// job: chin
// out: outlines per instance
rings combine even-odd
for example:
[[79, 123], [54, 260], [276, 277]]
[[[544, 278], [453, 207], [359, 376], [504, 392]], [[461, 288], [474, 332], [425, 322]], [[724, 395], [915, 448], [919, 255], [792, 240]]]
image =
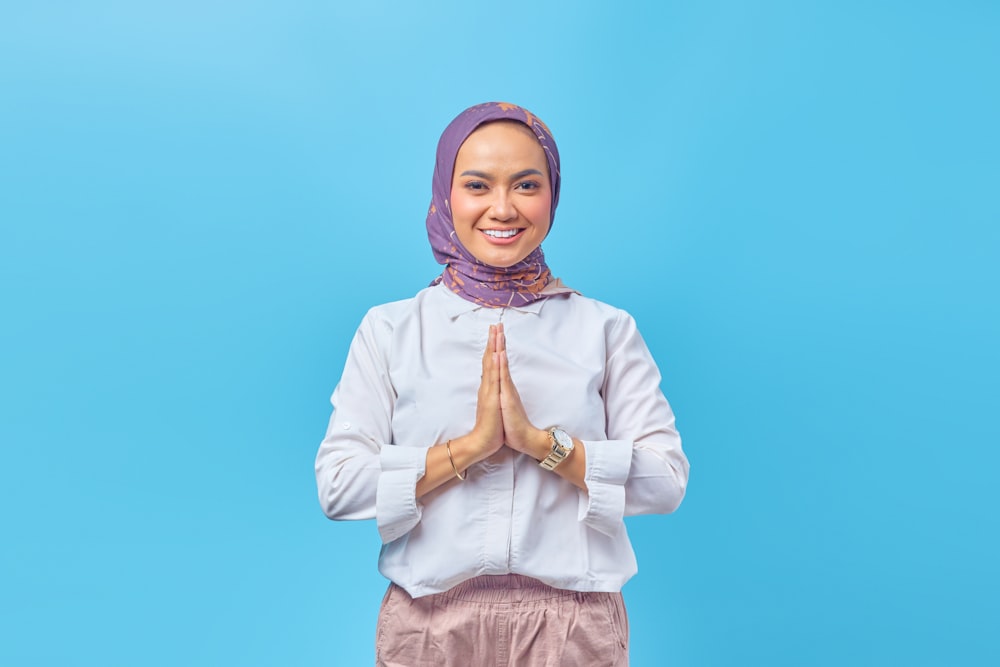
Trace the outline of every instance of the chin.
[[475, 255], [478, 260], [490, 266], [498, 268], [508, 268], [515, 265], [523, 260], [528, 255], [515, 255], [505, 254], [499, 255], [495, 253], [477, 253]]
[[497, 247], [485, 243], [474, 249], [470, 248], [470, 252], [481, 262], [490, 266], [500, 268], [508, 268], [517, 264], [529, 256], [541, 244], [531, 243], [532, 239], [522, 239], [519, 243], [504, 247]]
[[494, 260], [486, 260], [484, 263], [496, 268], [508, 268], [518, 263], [522, 259], [510, 260], [504, 260], [496, 259]]

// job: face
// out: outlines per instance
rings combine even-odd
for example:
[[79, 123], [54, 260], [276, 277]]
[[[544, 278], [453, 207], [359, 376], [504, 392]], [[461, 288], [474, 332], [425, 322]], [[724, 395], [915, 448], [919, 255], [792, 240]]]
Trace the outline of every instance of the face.
[[477, 259], [486, 264], [497, 267], [509, 267], [524, 259], [540, 245], [550, 227], [552, 194], [545, 154], [531, 130], [517, 122], [494, 122], [479, 127], [468, 137], [459, 150], [454, 167], [450, 203], [456, 234], [463, 246]]

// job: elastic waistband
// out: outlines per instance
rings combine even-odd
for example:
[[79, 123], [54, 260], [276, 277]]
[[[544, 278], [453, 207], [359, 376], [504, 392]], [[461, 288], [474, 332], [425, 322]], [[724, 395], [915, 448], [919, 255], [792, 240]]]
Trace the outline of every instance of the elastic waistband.
[[554, 588], [538, 580], [518, 574], [507, 574], [505, 575], [486, 575], [475, 577], [458, 584], [440, 595], [453, 599], [472, 602], [501, 603], [531, 602], [551, 599], [586, 596], [591, 594]]

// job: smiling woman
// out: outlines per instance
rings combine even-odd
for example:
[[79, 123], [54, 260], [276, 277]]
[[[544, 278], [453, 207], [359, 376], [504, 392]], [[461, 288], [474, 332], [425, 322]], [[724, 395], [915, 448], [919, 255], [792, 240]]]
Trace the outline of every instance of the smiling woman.
[[359, 327], [333, 398], [334, 412], [315, 462], [320, 503], [333, 519], [375, 519], [383, 542], [378, 568], [391, 581], [379, 615], [376, 648], [378, 665], [628, 665], [628, 626], [620, 588], [638, 569], [622, 517], [627, 515], [672, 512], [683, 498], [689, 473], [672, 412], [659, 387], [660, 375], [630, 315], [579, 294], [552, 277], [540, 246], [552, 226], [560, 185], [559, 154], [550, 131], [533, 114], [513, 104], [489, 103], [467, 109], [446, 128], [439, 143], [427, 229], [434, 255], [445, 268], [441, 276], [411, 299], [372, 308]]
[[538, 248], [549, 231], [552, 202], [552, 193], [547, 173], [548, 167], [544, 152], [534, 135], [523, 123], [495, 122], [480, 127], [465, 140], [457, 155], [451, 192], [451, 205], [455, 231], [459, 241], [480, 262], [497, 267], [508, 267], [522, 261]]

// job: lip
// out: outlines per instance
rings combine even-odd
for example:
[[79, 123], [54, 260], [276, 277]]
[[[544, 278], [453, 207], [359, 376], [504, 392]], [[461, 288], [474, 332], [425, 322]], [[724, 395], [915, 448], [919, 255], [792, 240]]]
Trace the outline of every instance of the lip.
[[518, 233], [508, 238], [500, 238], [491, 236], [485, 233], [485, 230], [480, 230], [480, 232], [485, 239], [492, 245], [503, 246], [512, 244], [519, 240], [526, 230], [526, 228], [522, 228]]

